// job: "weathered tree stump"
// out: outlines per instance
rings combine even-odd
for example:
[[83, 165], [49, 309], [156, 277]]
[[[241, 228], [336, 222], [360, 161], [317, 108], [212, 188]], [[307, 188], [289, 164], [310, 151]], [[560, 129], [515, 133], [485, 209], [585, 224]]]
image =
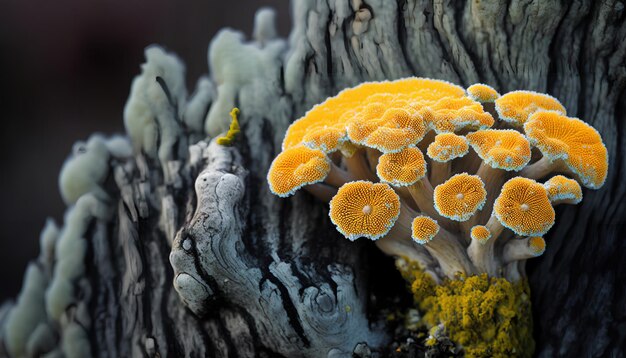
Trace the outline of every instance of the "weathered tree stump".
[[[483, 81], [503, 93], [518, 88], [550, 93], [563, 103], [571, 116], [579, 116], [599, 130], [610, 154], [610, 170], [604, 189], [586, 193], [583, 205], [559, 209], [557, 223], [548, 236], [548, 252], [530, 269], [538, 356], [621, 356], [626, 338], [626, 270], [619, 265], [625, 261], [626, 197], [626, 147], [621, 137], [626, 135], [626, 12], [622, 1], [461, 1], [293, 1], [293, 30], [288, 40], [276, 38], [273, 11], [258, 11], [252, 42], [233, 30], [223, 30], [212, 41], [208, 54], [210, 77], [199, 80], [195, 94], [187, 96], [181, 62], [156, 47], [149, 50], [140, 76], [135, 80], [124, 116], [129, 139], [119, 137], [106, 139], [95, 136], [77, 147], [62, 170], [61, 185], [69, 208], [62, 228], [49, 221], [41, 236], [41, 256], [29, 266], [19, 298], [0, 307], [0, 355], [61, 357], [190, 356], [350, 356], [352, 352], [378, 348], [389, 342], [389, 334], [372, 313], [367, 276], [378, 263], [364, 264], [362, 252], [373, 247], [344, 241], [330, 225], [325, 208], [304, 192], [284, 200], [271, 195], [264, 178], [289, 124], [316, 103], [346, 87], [366, 81], [416, 76], [444, 79], [464, 86]], [[230, 109], [240, 107], [241, 134], [233, 147], [220, 146], [212, 139], [228, 129]]]

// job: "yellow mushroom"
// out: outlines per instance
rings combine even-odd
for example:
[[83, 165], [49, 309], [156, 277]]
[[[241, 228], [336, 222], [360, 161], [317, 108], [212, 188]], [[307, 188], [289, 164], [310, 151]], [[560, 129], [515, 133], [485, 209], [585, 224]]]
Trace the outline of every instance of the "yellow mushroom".
[[487, 194], [482, 181], [479, 176], [462, 173], [454, 176], [442, 184], [438, 185], [434, 190], [434, 204], [435, 208], [440, 215], [455, 221], [467, 221], [476, 211], [481, 210], [485, 202]]
[[548, 194], [548, 196], [553, 206], [560, 204], [577, 204], [581, 202], [583, 197], [582, 190], [577, 181], [561, 175], [556, 175], [544, 183], [544, 186]]
[[430, 179], [431, 184], [436, 186], [440, 184], [450, 177], [451, 173], [451, 160], [462, 157], [468, 153], [469, 149], [469, 141], [463, 136], [457, 135], [453, 133], [442, 133], [436, 135], [433, 142], [427, 147], [427, 155], [433, 160], [431, 168]]
[[524, 126], [527, 135], [532, 145], [538, 148], [542, 152], [543, 157], [520, 172], [520, 175], [534, 179], [539, 179], [554, 171], [565, 171], [576, 177], [583, 186], [593, 189], [599, 189], [606, 180], [608, 168], [608, 153], [600, 135], [594, 128], [577, 118], [571, 118], [554, 111], [543, 111], [533, 114]]
[[520, 128], [526, 123], [530, 115], [538, 111], [547, 110], [557, 111], [565, 116], [566, 110], [560, 102], [555, 98], [549, 95], [531, 91], [513, 91], [507, 93], [495, 100], [495, 107], [500, 119], [515, 127]]

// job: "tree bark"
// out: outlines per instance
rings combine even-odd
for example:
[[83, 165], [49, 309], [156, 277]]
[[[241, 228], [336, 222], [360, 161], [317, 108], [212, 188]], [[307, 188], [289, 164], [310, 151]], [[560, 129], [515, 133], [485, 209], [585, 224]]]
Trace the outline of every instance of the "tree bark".
[[[42, 253], [27, 274], [18, 302], [0, 308], [1, 355], [28, 356], [80, 356], [84, 351], [100, 357], [141, 356], [313, 356], [349, 356], [362, 342], [377, 349], [389, 341], [384, 324], [376, 321], [367, 278], [377, 268], [378, 262], [365, 263], [362, 252], [373, 247], [341, 239], [330, 223], [325, 206], [303, 192], [284, 200], [271, 194], [264, 179], [272, 159], [278, 153], [287, 126], [314, 105], [342, 89], [366, 81], [421, 76], [447, 80], [465, 86], [482, 81], [503, 93], [520, 88], [548, 93], [562, 101], [571, 116], [578, 116], [599, 130], [610, 154], [610, 167], [606, 184], [600, 191], [586, 191], [582, 204], [558, 209], [557, 223], [547, 236], [547, 251], [530, 269], [538, 356], [622, 356], [626, 337], [626, 270], [618, 265], [625, 260], [626, 187], [621, 178], [626, 175], [626, 125], [626, 12], [622, 1], [479, 1], [423, 0], [317, 1], [293, 0], [293, 28], [288, 41], [274, 37], [273, 13], [261, 10], [255, 21], [254, 39], [249, 43], [233, 30], [224, 30], [212, 41], [209, 51], [210, 80], [204, 79], [187, 102], [172, 74], [147, 78], [155, 83], [142, 94], [151, 115], [142, 135], [153, 129], [157, 150], [131, 136], [136, 153], [130, 156], [110, 148], [108, 179], [98, 184], [106, 194], [90, 190], [69, 210], [62, 230], [49, 223], [42, 236]], [[228, 113], [234, 105], [240, 108], [241, 133], [232, 148], [204, 139], [203, 131], [213, 138], [228, 129]], [[79, 245], [87, 246], [83, 254], [76, 254]]]

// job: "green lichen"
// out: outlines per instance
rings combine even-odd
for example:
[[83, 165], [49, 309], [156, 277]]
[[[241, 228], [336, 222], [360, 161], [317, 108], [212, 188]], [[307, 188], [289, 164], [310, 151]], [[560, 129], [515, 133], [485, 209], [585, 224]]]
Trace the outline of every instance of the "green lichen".
[[231, 146], [233, 143], [236, 136], [240, 133], [240, 129], [237, 117], [239, 113], [239, 108], [233, 108], [230, 113], [231, 119], [231, 123], [228, 132], [224, 136], [217, 138], [217, 144], [224, 146]]
[[[436, 284], [429, 275], [425, 273], [415, 264], [398, 266], [405, 279], [410, 282], [415, 301], [423, 314], [423, 320], [428, 327], [435, 327], [441, 324], [445, 327], [446, 334], [464, 349], [465, 357], [531, 357], [534, 350], [534, 342], [532, 338], [532, 317], [528, 283], [524, 280], [516, 283], [512, 283], [503, 278], [490, 277], [486, 274], [471, 276], [460, 276], [454, 280], [446, 280], [440, 284]], [[425, 344], [433, 344], [436, 342], [432, 339]]]

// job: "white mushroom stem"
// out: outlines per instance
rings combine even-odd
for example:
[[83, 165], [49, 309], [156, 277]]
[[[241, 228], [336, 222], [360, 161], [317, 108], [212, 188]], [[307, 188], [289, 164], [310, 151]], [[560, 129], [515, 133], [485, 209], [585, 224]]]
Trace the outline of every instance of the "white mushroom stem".
[[377, 182], [378, 180], [377, 176], [371, 170], [367, 161], [366, 154], [364, 149], [359, 149], [353, 153], [350, 157], [344, 157], [343, 160], [345, 164], [347, 171], [351, 174], [358, 179], [362, 180], [366, 180], [374, 182]]
[[320, 200], [327, 203], [335, 196], [338, 190], [334, 187], [321, 183], [317, 183], [309, 185], [304, 187], [305, 190]]
[[487, 228], [491, 234], [491, 236], [487, 241], [482, 242], [472, 239], [468, 248], [467, 253], [472, 262], [480, 273], [486, 273], [491, 276], [494, 276], [498, 274], [498, 262], [495, 256], [495, 242], [502, 232], [504, 228], [495, 216], [492, 216], [486, 225]]
[[371, 148], [367, 148], [365, 149], [366, 153], [366, 157], [369, 164], [369, 166], [370, 170], [374, 173], [376, 172], [376, 168], [378, 164], [379, 159], [382, 154], [381, 152], [375, 149]]
[[448, 278], [455, 279], [458, 273], [462, 273], [467, 275], [471, 275], [475, 273], [474, 267], [468, 258], [465, 252], [465, 249], [453, 235], [441, 227], [439, 233], [430, 241], [422, 245], [427, 249], [427, 250], [438, 262], [443, 272]]
[[357, 178], [350, 173], [340, 168], [333, 163], [331, 163], [331, 168], [324, 182], [337, 188], [341, 187], [345, 183], [357, 180]]
[[478, 170], [477, 174], [484, 183], [487, 194], [485, 204], [481, 211], [472, 216], [465, 226], [470, 228], [478, 224], [482, 224], [486, 221], [492, 210], [494, 201], [498, 196], [503, 185], [506, 180], [507, 176], [505, 171], [501, 169], [492, 168], [488, 163], [482, 162]]
[[530, 243], [530, 239], [531, 238], [527, 237], [522, 239], [512, 239], [507, 242], [504, 246], [503, 250], [502, 257], [503, 262], [507, 264], [517, 261], [526, 260], [535, 257], [540, 256], [544, 251], [538, 252], [531, 247]]
[[544, 155], [543, 157], [534, 163], [529, 165], [522, 169], [519, 173], [520, 176], [536, 180], [543, 178], [553, 172], [562, 171], [566, 171], [566, 167], [561, 160], [557, 160], [553, 161]]
[[442, 216], [435, 210], [433, 196], [434, 190], [426, 176], [412, 185], [406, 187], [408, 190], [415, 203], [421, 212], [436, 220], [440, 226], [448, 230], [455, 232], [458, 230], [457, 225], [449, 219]]
[[426, 249], [415, 243], [410, 238], [401, 239], [394, 235], [388, 235], [375, 241], [376, 246], [387, 255], [395, 257], [402, 257], [418, 263], [422, 269], [424, 269], [437, 266], [435, 262]]
[[446, 181], [451, 175], [451, 161], [441, 162], [432, 159], [431, 164], [430, 177], [430, 181], [432, 186], [436, 186]]
[[503, 276], [507, 279], [507, 281], [514, 283], [515, 282], [519, 282], [523, 277], [521, 273], [523, 271], [520, 266], [521, 262], [516, 261], [505, 265], [504, 268]]
[[493, 236], [485, 241], [481, 241], [472, 239], [467, 250], [467, 254], [479, 273], [486, 273], [491, 276], [497, 275], [498, 264], [494, 255], [495, 239]]

